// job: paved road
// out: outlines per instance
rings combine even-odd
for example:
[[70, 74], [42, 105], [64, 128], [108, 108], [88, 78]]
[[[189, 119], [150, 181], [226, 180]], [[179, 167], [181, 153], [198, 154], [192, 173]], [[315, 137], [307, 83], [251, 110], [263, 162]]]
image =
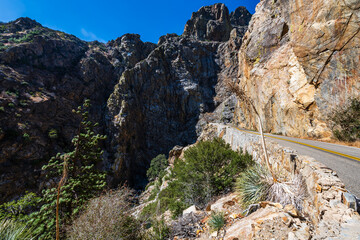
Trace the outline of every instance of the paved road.
[[[351, 192], [358, 197], [360, 197], [360, 149], [355, 147], [351, 147], [340, 145], [296, 138], [281, 136], [269, 134], [265, 134], [265, 138], [275, 141], [281, 145], [285, 147], [289, 147], [295, 150], [302, 155], [307, 155], [314, 158], [318, 161], [335, 170], [340, 178], [344, 182], [347, 189]], [[253, 132], [242, 129], [237, 130], [245, 131], [250, 133], [259, 134], [254, 132]]]

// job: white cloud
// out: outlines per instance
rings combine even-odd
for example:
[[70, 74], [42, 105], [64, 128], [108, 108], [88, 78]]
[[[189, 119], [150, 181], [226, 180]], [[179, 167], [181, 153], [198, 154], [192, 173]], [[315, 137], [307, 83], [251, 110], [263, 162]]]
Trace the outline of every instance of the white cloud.
[[105, 40], [98, 37], [93, 33], [88, 31], [83, 28], [81, 29], [81, 33], [85, 39], [85, 40], [92, 41], [96, 40], [100, 42], [106, 42]]

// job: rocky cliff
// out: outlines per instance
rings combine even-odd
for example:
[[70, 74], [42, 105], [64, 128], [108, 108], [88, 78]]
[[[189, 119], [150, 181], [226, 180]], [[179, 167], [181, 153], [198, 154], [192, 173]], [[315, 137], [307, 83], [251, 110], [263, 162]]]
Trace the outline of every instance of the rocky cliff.
[[110, 42], [106, 46], [98, 42], [84, 42], [71, 35], [45, 28], [38, 23], [28, 18], [20, 18], [15, 21], [0, 25], [0, 151], [0, 200], [9, 198], [27, 190], [37, 190], [41, 181], [41, 166], [48, 161], [50, 157], [59, 152], [67, 151], [70, 147], [70, 142], [75, 133], [79, 123], [79, 119], [71, 111], [82, 103], [85, 98], [91, 99], [93, 106], [91, 111], [92, 119], [101, 123], [99, 131], [106, 132], [104, 121], [105, 117], [106, 102], [117, 80], [124, 70], [132, 67], [139, 61], [145, 58], [150, 51], [155, 48], [155, 44], [141, 42], [139, 35], [127, 35]]
[[[258, 5], [249, 26], [249, 30], [244, 37], [243, 44], [239, 53], [239, 84], [246, 89], [247, 93], [254, 101], [257, 109], [263, 120], [266, 131], [288, 135], [318, 137], [322, 138], [331, 136], [327, 117], [333, 108], [343, 106], [350, 97], [359, 96], [360, 91], [359, 72], [359, 43], [360, 39], [359, 30], [360, 5], [359, 1], [350, 1], [320, 0], [314, 1], [284, 0], [263, 0]], [[254, 114], [243, 104], [239, 103], [236, 116], [240, 125], [249, 128], [256, 128]]]
[[141, 42], [139, 34], [127, 34], [106, 44], [96, 42], [84, 42], [71, 35], [46, 28], [30, 18], [21, 18], [9, 23], [0, 23], [0, 198], [0, 202], [17, 196], [26, 190], [38, 191], [43, 185], [41, 167], [52, 155], [69, 150], [71, 146], [70, 142], [76, 131], [79, 121], [71, 110], [81, 104], [85, 98], [90, 98], [93, 106], [90, 113], [92, 120], [100, 123], [98, 131], [108, 135], [103, 167], [114, 172], [109, 180], [115, 185], [124, 179], [134, 186], [141, 186], [145, 179], [145, 172], [151, 159], [160, 153], [167, 153], [174, 145], [186, 145], [195, 141], [203, 125], [209, 121], [231, 121], [236, 99], [223, 89], [225, 79], [235, 79], [238, 71], [238, 62], [237, 53], [241, 45], [241, 41], [252, 15], [242, 6], [232, 13], [222, 4], [215, 5], [201, 8], [187, 23], [183, 35], [169, 34], [160, 38], [158, 44]]
[[[114, 135], [111, 146], [116, 153], [113, 168], [115, 172], [131, 182], [141, 184], [148, 165], [151, 159], [158, 154], [167, 152], [176, 145], [185, 146], [196, 141], [203, 125], [208, 121], [216, 119], [217, 114], [211, 114], [219, 105], [227, 100], [231, 96], [224, 89], [224, 79], [236, 77], [237, 71], [237, 62], [236, 53], [240, 47], [242, 37], [252, 15], [244, 8], [240, 8], [234, 13], [229, 14], [228, 9], [222, 4], [215, 5], [201, 8], [198, 12], [194, 13], [185, 26], [183, 35], [169, 34], [160, 38], [156, 49], [151, 52], [147, 58], [140, 62], [133, 68], [124, 72], [110, 97], [108, 101], [109, 128]], [[222, 112], [225, 108], [231, 116], [230, 102], [225, 106], [221, 106], [218, 111]], [[231, 21], [240, 25], [232, 25]]]

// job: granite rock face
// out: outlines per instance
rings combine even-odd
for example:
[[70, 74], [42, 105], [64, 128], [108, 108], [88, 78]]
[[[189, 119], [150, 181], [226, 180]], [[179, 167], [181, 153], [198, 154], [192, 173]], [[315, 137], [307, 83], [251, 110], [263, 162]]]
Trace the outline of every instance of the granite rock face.
[[230, 40], [223, 43], [216, 41], [200, 41], [192, 37], [186, 37], [169, 34], [160, 38], [157, 48], [144, 60], [138, 63], [135, 67], [124, 72], [110, 97], [108, 101], [109, 129], [115, 135], [111, 145], [116, 153], [113, 170], [133, 183], [141, 183], [150, 160], [158, 154], [168, 152], [176, 145], [186, 146], [191, 143], [195, 142], [203, 127], [206, 122], [223, 119], [216, 113], [225, 111], [226, 119], [231, 122], [233, 107], [222, 106], [220, 110], [214, 111], [219, 105], [231, 96], [224, 87], [225, 79], [236, 77], [237, 71], [237, 62], [236, 53], [240, 47], [242, 35], [234, 28]]
[[[0, 177], [0, 202], [17, 196], [26, 190], [36, 191], [45, 184], [42, 180], [41, 166], [58, 152], [64, 152], [71, 148], [70, 142], [76, 131], [79, 121], [71, 110], [82, 104], [85, 97], [92, 101], [91, 119], [100, 123], [98, 131], [109, 136], [104, 145], [105, 150], [103, 167], [113, 172], [111, 182], [115, 187], [120, 181], [126, 181], [133, 186], [142, 186], [145, 180], [145, 173], [151, 159], [160, 153], [166, 153], [176, 145], [186, 145], [195, 141], [203, 126], [210, 118], [220, 122], [222, 118], [217, 117], [217, 112], [224, 115], [225, 120], [231, 122], [235, 101], [234, 97], [229, 104], [229, 93], [223, 88], [225, 79], [234, 79], [238, 70], [237, 53], [241, 45], [241, 39], [247, 27], [249, 13], [243, 8], [229, 15], [228, 9], [222, 4], [201, 8], [188, 23], [182, 37], [172, 33], [161, 37], [158, 44], [142, 42], [138, 34], [126, 34], [105, 44], [97, 42], [85, 42], [71, 35], [46, 28], [30, 18], [21, 18], [9, 23], [0, 23]], [[216, 114], [211, 113], [218, 107]]]
[[199, 40], [218, 41], [226, 41], [229, 39], [232, 28], [236, 27], [240, 28], [243, 27], [246, 29], [248, 25], [251, 18], [251, 14], [243, 7], [237, 8], [230, 16], [227, 7], [223, 4], [218, 3], [210, 6], [206, 6], [199, 9], [199, 11], [193, 13], [191, 19], [186, 23], [183, 35], [189, 37]]
[[[248, 94], [254, 101], [258, 111], [262, 117], [266, 131], [295, 136], [326, 137], [332, 136], [327, 118], [333, 108], [343, 106], [350, 97], [359, 96], [360, 85], [358, 68], [359, 60], [359, 21], [360, 14], [358, 1], [327, 1], [323, 0], [313, 1], [300, 1], [296, 0], [286, 1], [264, 0], [259, 3], [250, 24], [249, 29], [244, 38], [242, 47], [239, 53], [239, 69], [240, 85], [245, 88]], [[240, 103], [237, 113], [238, 120], [242, 126], [249, 128], [256, 128], [255, 115], [245, 106]]]
[[114, 171], [119, 172], [120, 168], [128, 174], [127, 179], [131, 176], [143, 176], [151, 159], [158, 154], [168, 152], [174, 145], [185, 145], [196, 140], [195, 126], [200, 114], [214, 109], [213, 98], [215, 94], [214, 87], [217, 81], [217, 71], [218, 67], [215, 61], [215, 54], [218, 43], [201, 42], [169, 35], [165, 41], [159, 46], [144, 60], [139, 63], [133, 68], [125, 71], [110, 97], [108, 103], [110, 121], [110, 128], [115, 135], [113, 145], [118, 154]]

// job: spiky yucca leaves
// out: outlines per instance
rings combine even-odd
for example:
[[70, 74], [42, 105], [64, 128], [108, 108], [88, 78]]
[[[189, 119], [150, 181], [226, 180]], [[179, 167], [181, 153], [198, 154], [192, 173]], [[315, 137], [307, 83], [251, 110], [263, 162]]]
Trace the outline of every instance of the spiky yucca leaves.
[[224, 214], [221, 212], [217, 213], [215, 213], [211, 215], [209, 222], [208, 220], [208, 224], [214, 231], [218, 231], [220, 230], [224, 227], [226, 222]]
[[31, 240], [36, 239], [36, 236], [32, 234], [32, 229], [28, 228], [25, 224], [11, 220], [2, 220], [0, 223], [0, 239], [9, 240]]
[[250, 205], [257, 202], [266, 200], [268, 194], [270, 190], [273, 183], [272, 177], [269, 173], [266, 168], [264, 168], [258, 164], [257, 164], [252, 167], [247, 169], [246, 171], [241, 174], [239, 178], [237, 178], [235, 186], [236, 191], [240, 197], [242, 208], [246, 208]]
[[268, 201], [275, 202], [285, 205], [291, 204], [295, 206], [298, 210], [302, 210], [302, 203], [306, 195], [306, 191], [304, 187], [303, 181], [300, 175], [295, 175], [290, 181], [284, 182], [274, 182], [272, 177], [268, 170], [260, 165], [256, 164], [251, 168], [247, 169], [237, 180], [235, 186], [236, 190], [240, 197], [242, 207], [246, 208], [250, 205], [262, 201]]

